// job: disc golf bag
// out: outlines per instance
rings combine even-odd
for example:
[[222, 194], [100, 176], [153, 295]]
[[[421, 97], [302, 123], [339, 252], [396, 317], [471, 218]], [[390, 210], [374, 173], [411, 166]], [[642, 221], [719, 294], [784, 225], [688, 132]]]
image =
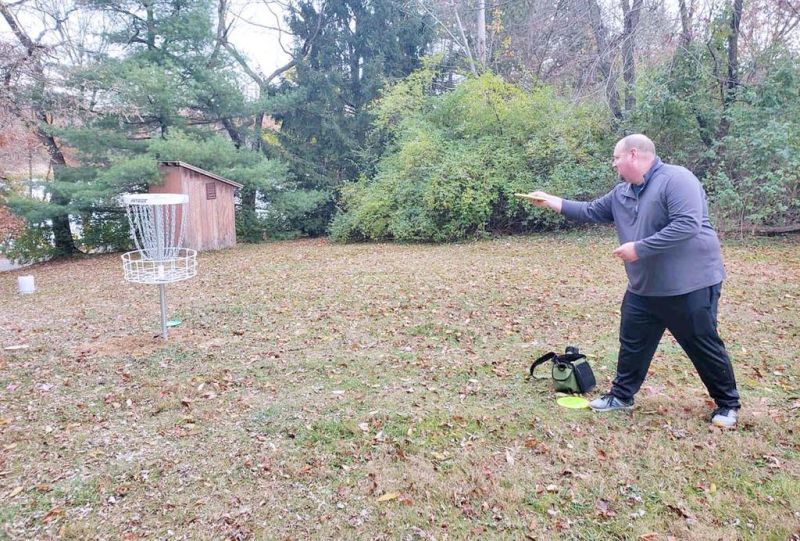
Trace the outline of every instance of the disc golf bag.
[[567, 393], [582, 394], [591, 391], [596, 385], [596, 379], [585, 355], [580, 353], [577, 347], [568, 346], [563, 355], [559, 355], [554, 352], [550, 352], [538, 358], [531, 366], [529, 372], [529, 378], [536, 378], [533, 373], [537, 367], [549, 361], [553, 363], [551, 374], [555, 391]]

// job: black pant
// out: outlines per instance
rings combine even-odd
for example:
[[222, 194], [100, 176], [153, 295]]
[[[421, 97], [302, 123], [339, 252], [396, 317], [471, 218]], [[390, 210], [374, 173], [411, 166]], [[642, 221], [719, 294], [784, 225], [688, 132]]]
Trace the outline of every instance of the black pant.
[[653, 356], [665, 329], [669, 330], [690, 358], [712, 398], [719, 407], [739, 408], [740, 404], [733, 369], [723, 343], [717, 331], [717, 307], [721, 289], [721, 283], [682, 295], [663, 297], [648, 297], [626, 292], [621, 307], [620, 344], [616, 378], [613, 383], [611, 393], [621, 399], [630, 400], [639, 390], [646, 376]]

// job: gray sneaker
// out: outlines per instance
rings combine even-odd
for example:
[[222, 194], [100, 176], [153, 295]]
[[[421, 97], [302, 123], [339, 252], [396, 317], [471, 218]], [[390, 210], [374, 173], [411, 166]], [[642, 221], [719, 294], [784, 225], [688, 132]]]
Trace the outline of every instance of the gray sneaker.
[[609, 393], [610, 394], [605, 394], [594, 400], [589, 403], [590, 408], [595, 411], [602, 412], [620, 410], [629, 410], [633, 409], [633, 400], [625, 401]]
[[716, 426], [722, 428], [734, 428], [737, 423], [737, 415], [738, 411], [736, 408], [720, 407], [713, 411], [711, 418], [711, 423]]

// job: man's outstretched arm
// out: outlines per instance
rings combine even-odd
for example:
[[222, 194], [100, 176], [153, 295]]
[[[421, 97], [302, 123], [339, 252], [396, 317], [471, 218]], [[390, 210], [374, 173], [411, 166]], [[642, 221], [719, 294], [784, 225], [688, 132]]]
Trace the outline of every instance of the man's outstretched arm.
[[612, 209], [612, 192], [611, 192], [591, 202], [582, 202], [569, 200], [565, 200], [559, 197], [551, 195], [541, 191], [537, 191], [529, 194], [530, 200], [535, 206], [543, 208], [549, 208], [563, 215], [569, 219], [580, 222], [609, 223], [613, 223], [614, 219]]

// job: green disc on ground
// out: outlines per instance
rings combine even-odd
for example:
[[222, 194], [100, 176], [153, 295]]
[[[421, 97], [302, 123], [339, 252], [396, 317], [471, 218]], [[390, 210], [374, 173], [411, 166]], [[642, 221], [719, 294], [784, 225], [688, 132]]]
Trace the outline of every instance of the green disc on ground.
[[173, 319], [175, 320], [170, 320], [166, 321], [166, 326], [169, 327], [175, 327], [179, 326], [182, 322], [178, 319]]
[[589, 404], [588, 400], [582, 397], [576, 396], [566, 396], [557, 399], [557, 403], [561, 406], [573, 409], [582, 409], [587, 408]]

